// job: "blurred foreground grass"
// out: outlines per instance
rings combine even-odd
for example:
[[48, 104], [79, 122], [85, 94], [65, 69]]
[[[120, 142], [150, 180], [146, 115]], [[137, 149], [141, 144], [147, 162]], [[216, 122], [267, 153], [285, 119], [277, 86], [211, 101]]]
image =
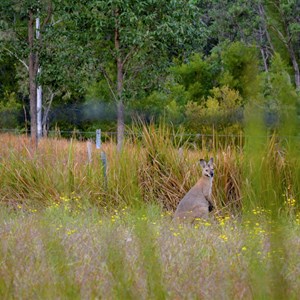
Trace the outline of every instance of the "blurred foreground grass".
[[61, 205], [53, 205], [41, 212], [16, 211], [1, 207], [0, 214], [0, 299], [276, 299], [278, 288], [272, 272], [274, 262], [280, 262], [280, 271], [285, 280], [282, 293], [288, 299], [298, 299], [300, 286], [300, 261], [299, 257], [300, 245], [300, 218], [282, 218], [281, 227], [285, 241], [276, 247], [272, 246], [271, 241], [275, 233], [269, 211], [257, 208], [238, 219], [226, 216], [207, 221], [198, 220], [194, 225], [181, 225], [172, 223], [170, 215], [154, 205], [132, 209], [126, 207], [109, 212], [75, 206], [70, 210], [69, 202], [66, 197]]

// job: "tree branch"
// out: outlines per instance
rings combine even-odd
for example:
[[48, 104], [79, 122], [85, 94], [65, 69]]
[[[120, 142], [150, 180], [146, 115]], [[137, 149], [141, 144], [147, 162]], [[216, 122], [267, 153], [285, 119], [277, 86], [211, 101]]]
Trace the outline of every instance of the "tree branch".
[[48, 90], [50, 94], [50, 99], [46, 109], [44, 113], [43, 119], [42, 121], [42, 125], [45, 125], [48, 117], [49, 113], [53, 100], [54, 96], [55, 96], [55, 92], [53, 92], [48, 86]]
[[[127, 63], [131, 56], [132, 56], [136, 53], [137, 53], [139, 49], [138, 48], [137, 46], [133, 46], [135, 47], [131, 47], [133, 48], [128, 52], [123, 61], [123, 66]], [[128, 63], [126, 67], [124, 70], [124, 74], [123, 75], [125, 79], [128, 69]]]
[[275, 52], [275, 50], [270, 37], [267, 26], [267, 20], [264, 8], [262, 4], [259, 4], [258, 6], [259, 14], [262, 19], [264, 32], [271, 49], [274, 54]]
[[7, 51], [10, 55], [14, 56], [15, 58], [25, 66], [26, 70], [29, 70], [29, 66], [21, 59], [14, 53], [10, 50], [8, 48], [4, 47], [3, 49]]
[[114, 91], [113, 90], [112, 85], [113, 87], [113, 84], [106, 71], [103, 66], [100, 65], [100, 69], [106, 80], [111, 93], [112, 94], [115, 101], [117, 101], [118, 100]]
[[277, 34], [279, 38], [284, 44], [287, 48], [288, 46], [288, 42], [280, 30], [275, 27], [274, 25], [270, 25], [270, 28], [273, 29], [274, 32], [277, 33]]
[[123, 66], [126, 64], [130, 57], [131, 56], [138, 51], [138, 47], [137, 46], [133, 46], [130, 50], [125, 57], [123, 61]]
[[44, 28], [48, 23], [49, 22], [52, 15], [53, 10], [52, 7], [52, 0], [50, 0], [48, 4], [47, 15], [41, 27], [41, 29], [45, 29]]

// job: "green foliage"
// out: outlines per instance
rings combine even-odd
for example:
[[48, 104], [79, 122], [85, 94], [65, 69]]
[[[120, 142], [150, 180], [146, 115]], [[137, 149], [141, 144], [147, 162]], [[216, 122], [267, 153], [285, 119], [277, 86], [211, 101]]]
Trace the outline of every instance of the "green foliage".
[[3, 98], [0, 102], [0, 128], [17, 128], [19, 124], [19, 123], [21, 104], [18, 102], [16, 94], [15, 92], [10, 93], [6, 91]]
[[13, 93], [10, 93], [6, 91], [4, 94], [4, 98], [3, 99], [1, 103], [0, 101], [0, 109], [1, 111], [4, 110], [16, 109], [17, 110], [21, 108], [21, 104], [17, 102], [17, 98], [16, 93], [12, 92]]
[[220, 76], [220, 83], [223, 85], [228, 85], [230, 88], [238, 90], [243, 98], [246, 100], [257, 95], [259, 91], [258, 86], [258, 81], [257, 81], [259, 70], [258, 65], [258, 61], [256, 49], [254, 46], [248, 46], [240, 42], [235, 42], [228, 45], [225, 43], [221, 51], [221, 57], [223, 69], [224, 70]]
[[[189, 20], [199, 18], [199, 11], [192, 1], [186, 1], [184, 7], [175, 1], [147, 0], [135, 2], [121, 1], [90, 1], [86, 3], [79, 2], [74, 5], [73, 1], [63, 1], [59, 5], [66, 13], [63, 15], [64, 23], [74, 29], [73, 37], [82, 43], [86, 43], [93, 48], [89, 50], [85, 48], [83, 49], [90, 52], [92, 61], [102, 68], [97, 72], [105, 70], [106, 74], [110, 79], [111, 88], [115, 91], [115, 78], [116, 66], [114, 65], [116, 57], [121, 58], [126, 65], [125, 92], [130, 97], [137, 91], [136, 87], [132, 85], [132, 77], [137, 81], [141, 80], [142, 86], [148, 86], [152, 79], [149, 75], [149, 70], [153, 75], [160, 65], [168, 64], [168, 60], [177, 53], [182, 50], [182, 46], [189, 47], [192, 41], [199, 44], [201, 39], [201, 24], [191, 28]], [[120, 49], [115, 49], [115, 30], [119, 29]], [[84, 28], [86, 32], [82, 35], [75, 34]], [[146, 71], [147, 76], [143, 76], [143, 71]], [[134, 89], [130, 91], [129, 87]], [[195, 33], [197, 30], [197, 38]]]
[[[226, 110], [231, 111], [237, 109], [242, 103], [242, 99], [238, 91], [232, 90], [227, 86], [224, 86], [220, 88], [213, 88], [211, 92], [212, 96], [208, 97], [207, 101], [215, 102], [218, 106], [220, 110]], [[208, 104], [207, 107], [209, 108]]]
[[[300, 10], [299, 4], [296, 0], [290, 1], [285, 0], [283, 1], [266, 1], [265, 5], [267, 18], [267, 24], [269, 29], [269, 33], [272, 45], [273, 51], [279, 53], [282, 59], [289, 64], [290, 68], [288, 71], [292, 75], [299, 75], [299, 62], [300, 58], [299, 53], [299, 45], [298, 41], [299, 33], [299, 22], [298, 18]], [[299, 90], [299, 82], [296, 78], [295, 82]]]
[[14, 59], [11, 57], [4, 51], [1, 54], [1, 36], [0, 38], [0, 128], [15, 128], [19, 127], [20, 122], [21, 118], [21, 97], [19, 93], [17, 93], [18, 89], [18, 85], [15, 79], [17, 73], [17, 69], [14, 63]]
[[275, 54], [272, 60], [270, 69], [269, 76], [267, 76], [268, 84], [267, 86], [271, 86], [272, 88], [268, 90], [269, 92], [268, 96], [278, 99], [279, 103], [283, 105], [290, 105], [295, 106], [297, 99], [297, 95], [292, 83], [289, 75], [287, 71], [287, 66], [281, 58], [279, 54]]
[[[41, 29], [42, 42], [35, 41], [34, 49], [38, 54], [42, 72], [36, 80], [43, 85], [45, 109], [52, 98], [55, 115], [58, 110], [63, 110], [69, 120], [60, 121], [56, 116], [50, 115], [50, 123], [57, 123], [62, 129], [79, 128], [83, 129], [96, 127], [115, 128], [111, 120], [115, 115], [110, 113], [114, 109], [109, 109], [110, 120], [81, 118], [86, 112], [86, 107], [94, 106], [96, 102], [107, 103], [116, 98], [117, 84], [117, 68], [116, 61], [119, 57], [123, 63], [123, 85], [122, 96], [127, 106], [127, 121], [137, 114], [147, 120], [158, 119], [162, 116], [175, 124], [183, 124], [187, 115], [197, 120], [196, 106], [203, 107], [211, 114], [215, 111], [217, 120], [219, 104], [212, 93], [214, 88], [222, 89], [225, 85], [242, 96], [241, 109], [250, 101], [260, 101], [261, 93], [266, 97], [266, 102], [270, 112], [268, 118], [273, 118], [279, 110], [278, 99], [286, 96], [274, 94], [289, 92], [279, 91], [281, 83], [276, 83], [275, 72], [282, 72], [274, 67], [275, 51], [279, 53], [283, 61], [287, 64], [286, 71], [292, 75], [292, 68], [299, 64], [298, 25], [299, 6], [297, 1], [233, 1], [177, 1], [145, 0], [136, 2], [132, 1], [85, 1], [53, 0], [51, 21]], [[17, 3], [11, 0], [3, 0], [0, 4], [0, 57], [0, 102], [5, 102], [5, 93], [16, 95], [16, 103], [22, 103], [28, 110], [28, 73], [25, 66], [28, 65], [27, 22], [28, 9], [32, 7], [35, 17], [40, 16], [42, 26], [49, 11], [48, 0], [42, 1], [22, 0]], [[258, 50], [265, 53], [264, 62], [265, 71], [270, 68], [269, 77], [258, 76], [261, 63]], [[84, 112], [70, 113], [68, 104], [76, 106], [85, 101]], [[115, 30], [119, 31], [119, 49], [115, 48]], [[21, 119], [16, 119], [11, 124], [20, 125]], [[291, 61], [292, 51], [295, 55], [295, 62]], [[192, 120], [186, 120], [185, 124], [193, 124]]]
[[5, 93], [9, 92], [10, 93], [15, 91], [17, 87], [15, 80], [16, 70], [14, 63], [14, 60], [8, 55], [3, 55], [3, 53], [2, 52], [2, 58], [0, 53], [0, 100], [1, 101]]
[[186, 104], [188, 101], [201, 102], [201, 99], [209, 94], [209, 90], [213, 87], [213, 80], [215, 75], [211, 64], [209, 60], [205, 60], [198, 54], [193, 54], [190, 58], [188, 63], [183, 63], [177, 66], [171, 67], [171, 72], [175, 78], [178, 83], [182, 85], [187, 92], [185, 97], [185, 101], [181, 101], [180, 105], [181, 104]]
[[203, 21], [208, 25], [210, 33], [206, 47], [207, 52], [209, 53], [213, 47], [228, 40], [231, 42], [240, 41], [247, 43], [252, 43], [257, 40], [252, 29], [258, 27], [259, 19], [257, 12], [257, 0], [252, 0], [248, 1], [240, 0], [231, 1], [225, 0], [215, 0], [211, 1], [204, 1], [202, 5], [204, 12], [204, 16]]
[[[181, 66], [178, 73], [181, 75], [181, 80], [189, 92], [189, 95], [194, 95], [196, 90], [202, 97], [207, 96], [214, 86], [219, 86], [228, 85], [230, 88], [238, 90], [245, 102], [250, 96], [255, 97], [258, 91], [257, 87], [257, 76], [259, 72], [258, 67], [257, 53], [254, 47], [246, 45], [240, 42], [230, 43], [227, 42], [220, 46], [214, 48], [210, 57], [207, 57], [204, 61], [200, 59], [198, 55], [193, 56], [188, 64]], [[195, 100], [191, 96], [189, 100]], [[207, 89], [202, 93], [203, 88]], [[175, 69], [175, 77], [176, 75], [176, 67]], [[191, 86], [191, 92], [189, 89]]]
[[205, 127], [213, 124], [216, 128], [221, 129], [231, 126], [242, 121], [242, 111], [245, 104], [251, 98], [257, 97], [260, 91], [258, 62], [255, 47], [250, 47], [240, 42], [232, 43], [226, 42], [222, 46], [214, 48], [211, 55], [207, 57], [201, 57], [200, 54], [193, 54], [186, 63], [181, 63], [175, 62], [175, 66], [170, 69], [170, 74], [165, 86], [165, 92], [154, 93], [149, 97], [145, 99], [146, 104], [150, 99], [154, 99], [156, 103], [160, 103], [168, 120], [172, 120], [175, 124], [185, 119], [185, 126], [190, 130], [198, 132], [200, 129], [206, 131]]
[[265, 74], [264, 93], [264, 101], [267, 108], [267, 115], [270, 119], [268, 120], [275, 130], [276, 127], [283, 136], [296, 135], [297, 133], [297, 105], [299, 105], [299, 98], [291, 81], [290, 75], [287, 71], [287, 67], [279, 54], [276, 54], [272, 60], [269, 73]]
[[219, 87], [214, 88], [210, 91], [211, 95], [206, 98], [202, 100], [202, 104], [198, 104], [194, 102], [189, 102], [186, 106], [186, 110], [185, 110], [187, 122], [187, 127], [195, 132], [199, 132], [204, 133], [209, 126], [213, 125], [216, 130], [221, 131], [226, 127], [231, 128], [232, 133], [234, 132], [236, 134], [239, 128], [239, 123], [242, 117], [241, 112], [242, 97], [240, 96], [239, 92], [231, 89], [227, 86]]
[[156, 91], [152, 93], [147, 97], [141, 101], [136, 100], [135, 104], [132, 104], [132, 107], [139, 112], [140, 115], [143, 116], [143, 114], [149, 115], [153, 117], [159, 117], [161, 114], [166, 108], [166, 107], [170, 102], [171, 101], [167, 95], [163, 93]]

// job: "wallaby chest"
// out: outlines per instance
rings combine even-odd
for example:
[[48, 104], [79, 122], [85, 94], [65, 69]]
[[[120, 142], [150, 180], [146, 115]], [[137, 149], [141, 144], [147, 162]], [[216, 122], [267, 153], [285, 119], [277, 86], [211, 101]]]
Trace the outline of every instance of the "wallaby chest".
[[192, 189], [199, 194], [201, 194], [205, 196], [205, 197], [209, 197], [211, 196], [212, 188], [212, 179], [210, 178], [204, 178], [202, 177], [195, 185]]
[[179, 203], [174, 216], [175, 218], [192, 220], [196, 218], [206, 218], [211, 210], [212, 212], [213, 206], [211, 200], [212, 186], [214, 173], [213, 166], [213, 158], [211, 158], [207, 164], [203, 159], [200, 160], [200, 164], [202, 168], [202, 177], [198, 181], [186, 194]]

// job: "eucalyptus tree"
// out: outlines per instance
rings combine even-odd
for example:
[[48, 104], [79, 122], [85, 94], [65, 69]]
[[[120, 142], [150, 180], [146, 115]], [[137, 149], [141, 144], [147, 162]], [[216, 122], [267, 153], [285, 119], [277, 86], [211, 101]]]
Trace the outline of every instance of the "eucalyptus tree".
[[[126, 101], [130, 96], [136, 77], [146, 69], [153, 71], [162, 64], [162, 58], [170, 61], [172, 56], [185, 53], [189, 48], [199, 46], [203, 37], [204, 27], [202, 22], [199, 8], [190, 0], [144, 0], [140, 1], [128, 0], [94, 0], [90, 1], [58, 1], [65, 12], [64, 16], [67, 26], [75, 26], [78, 38], [84, 40], [86, 50], [94, 49], [93, 57], [98, 71], [104, 76], [110, 91], [112, 99], [115, 101], [117, 108], [118, 150], [121, 150], [124, 137], [124, 113]], [[154, 73], [149, 71], [147, 81], [153, 80]]]
[[228, 41], [233, 42], [239, 41], [247, 44], [251, 44], [257, 40], [255, 36], [258, 23], [257, 12], [256, 14], [255, 4], [257, 0], [251, 0], [247, 1], [243, 0], [205, 0], [203, 1], [199, 1], [199, 6], [201, 6], [205, 12], [203, 20], [209, 28], [210, 32], [206, 47], [206, 52], [208, 52], [220, 43]]
[[30, 124], [32, 141], [37, 147], [37, 78], [39, 63], [39, 51], [42, 41], [41, 34], [39, 35], [39, 39], [36, 39], [35, 28], [35, 23], [37, 16], [42, 16], [43, 21], [40, 29], [41, 33], [45, 27], [49, 23], [52, 13], [52, 4], [51, 0], [39, 0], [41, 1], [29, 0], [16, 1], [14, 0], [4, 0], [0, 2], [1, 32], [0, 36], [1, 46], [1, 51], [12, 56], [25, 67], [28, 73], [29, 83], [30, 113]]
[[274, 51], [279, 52], [281, 56], [287, 59], [293, 68], [295, 85], [298, 91], [300, 90], [300, 69], [299, 65], [300, 57], [300, 47], [299, 43], [300, 27], [300, 4], [298, 0], [271, 0], [267, 1], [261, 1], [261, 7], [264, 9], [266, 22], [268, 32]]

